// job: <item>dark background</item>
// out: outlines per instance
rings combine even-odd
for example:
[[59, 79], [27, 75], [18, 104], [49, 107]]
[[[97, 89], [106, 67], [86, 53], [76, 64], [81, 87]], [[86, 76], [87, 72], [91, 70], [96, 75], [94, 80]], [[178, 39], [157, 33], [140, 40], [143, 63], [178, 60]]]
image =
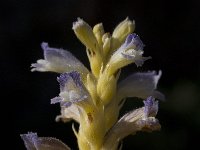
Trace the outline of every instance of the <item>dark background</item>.
[[[146, 62], [142, 68], [138, 68], [132, 65], [122, 71], [122, 78], [131, 72], [138, 71], [157, 70], [161, 69], [163, 74], [158, 87], [166, 96], [166, 102], [160, 102], [160, 109], [158, 115], [162, 128], [161, 132], [145, 133], [139, 133], [134, 136], [130, 136], [125, 139], [123, 143], [123, 148], [129, 150], [133, 149], [176, 150], [186, 150], [199, 145], [200, 123], [200, 54], [199, 56], [200, 46], [199, 38], [200, 32], [200, 6], [198, 0], [183, 1], [159, 0], [152, 1], [144, 0], [127, 0], [119, 1], [97, 0], [15, 0], [9, 1], [1, 2], [0, 9], [1, 16], [0, 27], [0, 36], [1, 52], [0, 57], [1, 73], [0, 75], [2, 88], [1, 93], [2, 123], [5, 127], [2, 128], [6, 133], [4, 140], [10, 143], [7, 147], [15, 149], [25, 149], [19, 134], [26, 133], [29, 131], [38, 132], [39, 136], [45, 136], [56, 137], [66, 143], [73, 149], [77, 149], [77, 144], [71, 128], [72, 123], [56, 123], [54, 120], [56, 115], [60, 114], [58, 105], [50, 105], [50, 99], [58, 95], [59, 91], [59, 87], [56, 78], [59, 74], [51, 73], [30, 73], [30, 64], [43, 57], [42, 51], [40, 47], [41, 42], [46, 41], [53, 47], [68, 49], [88, 67], [88, 61], [85, 52], [85, 48], [76, 38], [72, 30], [72, 22], [76, 21], [76, 17], [81, 17], [92, 26], [99, 22], [103, 22], [105, 30], [111, 32], [117, 24], [128, 16], [136, 21], [136, 28], [135, 32], [140, 36], [146, 46], [144, 50], [146, 56], [152, 56], [153, 59]], [[129, 100], [125, 107], [132, 105], [133, 101]], [[133, 107], [141, 106], [142, 102]]]

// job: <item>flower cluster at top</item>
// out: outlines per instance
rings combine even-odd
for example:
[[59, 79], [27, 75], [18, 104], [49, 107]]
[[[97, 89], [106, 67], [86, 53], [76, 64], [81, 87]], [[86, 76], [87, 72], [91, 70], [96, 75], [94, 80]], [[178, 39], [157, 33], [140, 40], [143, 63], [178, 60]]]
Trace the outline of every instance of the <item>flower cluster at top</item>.
[[[116, 26], [112, 34], [104, 31], [102, 23], [97, 24], [93, 28], [80, 18], [75, 22], [73, 24], [73, 29], [77, 37], [86, 48], [86, 52], [90, 63], [91, 71], [86, 68], [80, 61], [67, 50], [59, 49], [50, 47], [47, 43], [43, 42], [41, 46], [44, 52], [44, 59], [37, 60], [37, 63], [32, 64], [32, 71], [39, 71], [43, 72], [50, 71], [60, 73], [60, 75], [57, 79], [60, 86], [60, 91], [59, 95], [51, 100], [51, 104], [55, 104], [59, 103], [61, 108], [61, 114], [55, 118], [56, 120], [66, 122], [73, 120], [79, 123], [79, 129], [77, 130], [72, 126], [74, 132], [77, 138], [79, 150], [115, 150], [120, 149], [120, 141], [125, 137], [131, 134], [134, 134], [139, 131], [150, 131], [159, 130], [160, 126], [159, 122], [155, 117], [158, 111], [158, 102], [154, 99], [164, 99], [164, 95], [156, 90], [158, 81], [162, 75], [160, 70], [157, 75], [156, 71], [141, 72], [133, 73], [125, 79], [119, 82], [118, 81], [122, 68], [133, 63], [138, 66], [142, 66], [145, 61], [152, 57], [143, 57], [144, 50], [143, 52], [144, 45], [139, 36], [133, 32], [135, 28], [135, 22], [130, 20], [127, 18]], [[21, 135], [27, 149], [30, 150], [44, 150], [48, 149], [68, 150], [70, 148], [60, 141], [54, 138], [50, 138], [38, 137], [36, 133], [30, 133]], [[132, 110], [120, 118], [119, 117], [119, 113], [127, 97], [137, 97], [144, 100], [144, 107]]]

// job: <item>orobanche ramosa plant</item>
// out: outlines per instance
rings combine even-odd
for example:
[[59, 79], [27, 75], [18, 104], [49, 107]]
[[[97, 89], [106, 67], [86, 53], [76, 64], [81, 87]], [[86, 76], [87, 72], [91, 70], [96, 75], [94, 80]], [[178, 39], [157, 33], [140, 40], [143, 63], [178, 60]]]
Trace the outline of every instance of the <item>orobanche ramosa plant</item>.
[[[53, 48], [49, 47], [48, 43], [43, 42], [41, 46], [44, 52], [44, 59], [39, 59], [36, 63], [32, 64], [32, 71], [39, 71], [43, 72], [50, 71], [60, 73], [60, 75], [57, 79], [60, 86], [60, 91], [59, 95], [51, 100], [51, 104], [55, 104], [59, 103], [61, 108], [61, 115], [57, 116], [56, 121], [62, 120], [60, 121], [67, 122], [74, 119], [79, 125], [79, 129], [77, 130], [72, 126], [73, 130], [78, 142], [78, 146], [80, 150], [115, 150], [123, 148], [120, 143], [125, 137], [131, 134], [134, 134], [139, 131], [152, 131], [159, 130], [161, 126], [155, 117], [158, 111], [158, 102], [154, 99], [164, 99], [164, 95], [156, 90], [157, 84], [161, 76], [161, 71], [159, 71], [157, 75], [156, 71], [140, 72], [134, 73], [118, 83], [118, 81], [122, 68], [133, 63], [138, 67], [143, 65], [144, 61], [150, 59], [150, 57], [143, 57], [144, 50], [143, 52], [144, 45], [139, 36], [133, 32], [135, 28], [135, 22], [130, 20], [127, 18], [116, 26], [112, 34], [105, 32], [102, 23], [97, 24], [92, 28], [83, 20], [79, 18], [73, 24], [72, 30], [73, 29], [77, 37], [86, 48], [86, 52], [90, 63], [91, 71], [86, 68], [79, 60], [68, 51], [61, 49]], [[28, 134], [22, 134], [21, 136], [28, 150], [70, 150], [70, 148], [62, 142], [56, 138], [44, 137], [38, 137], [36, 133], [29, 132]], [[144, 103], [144, 107], [132, 110], [124, 115], [119, 119], [119, 113], [127, 97], [136, 97], [143, 100]]]

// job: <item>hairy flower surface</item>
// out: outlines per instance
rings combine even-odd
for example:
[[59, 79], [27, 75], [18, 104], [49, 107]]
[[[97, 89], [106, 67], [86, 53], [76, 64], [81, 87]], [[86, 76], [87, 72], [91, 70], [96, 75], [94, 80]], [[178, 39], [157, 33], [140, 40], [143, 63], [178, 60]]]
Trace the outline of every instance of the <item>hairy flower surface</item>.
[[[60, 91], [59, 95], [51, 100], [51, 104], [60, 104], [61, 114], [56, 117], [56, 121], [60, 121], [67, 122], [73, 120], [79, 123], [79, 129], [77, 130], [72, 126], [74, 132], [77, 138], [78, 146], [80, 150], [115, 150], [120, 149], [120, 141], [128, 135], [141, 131], [151, 131], [160, 130], [161, 127], [158, 120], [155, 118], [158, 111], [158, 103], [155, 99], [165, 100], [165, 98], [163, 94], [157, 90], [157, 85], [162, 73], [160, 70], [157, 75], [156, 71], [140, 72], [134, 73], [118, 83], [118, 81], [122, 68], [130, 64], [134, 64], [138, 67], [141, 67], [145, 61], [152, 57], [144, 57], [144, 44], [138, 35], [133, 32], [135, 28], [135, 22], [127, 18], [116, 26], [113, 33], [105, 32], [102, 23], [97, 24], [93, 28], [83, 20], [79, 18], [73, 24], [72, 30], [73, 29], [77, 37], [86, 48], [86, 52], [90, 63], [91, 71], [90, 71], [74, 56], [68, 51], [61, 49], [53, 48], [49, 47], [47, 43], [43, 42], [41, 45], [44, 53], [44, 59], [41, 59], [31, 65], [32, 69], [31, 71], [38, 71], [43, 72], [50, 71], [60, 73], [60, 75], [57, 79], [60, 86]], [[24, 141], [25, 145], [28, 150], [69, 150], [70, 148], [55, 138], [50, 138], [38, 137], [36, 133], [29, 132], [28, 134], [22, 134], [21, 137]], [[144, 107], [135, 109], [122, 116], [119, 120], [119, 113], [127, 97], [136, 97], [144, 101]]]
[[28, 132], [30, 133], [26, 134], [22, 134], [21, 137], [24, 141], [25, 145], [28, 150], [70, 150], [70, 148], [59, 140], [55, 138], [47, 137], [38, 137], [37, 133]]
[[51, 103], [54, 104], [60, 102], [62, 108], [63, 107], [67, 107], [71, 105], [73, 103], [77, 103], [82, 101], [88, 98], [88, 94], [81, 80], [79, 72], [73, 71], [72, 72], [66, 73], [61, 74], [59, 78], [57, 79], [60, 85], [60, 91], [61, 91], [59, 95], [61, 96], [57, 97], [56, 97], [52, 99], [51, 98]]

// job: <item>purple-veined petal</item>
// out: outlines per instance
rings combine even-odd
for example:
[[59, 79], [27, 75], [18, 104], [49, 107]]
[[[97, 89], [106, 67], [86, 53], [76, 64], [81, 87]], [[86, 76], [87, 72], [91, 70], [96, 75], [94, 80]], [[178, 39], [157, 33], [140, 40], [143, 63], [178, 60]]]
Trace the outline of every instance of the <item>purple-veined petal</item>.
[[155, 71], [150, 71], [152, 72], [140, 73], [135, 73], [129, 76], [118, 84], [118, 93], [120, 100], [126, 97], [136, 97], [145, 99], [146, 98], [149, 96], [154, 96], [154, 97], [159, 99], [164, 100], [164, 95], [161, 93], [154, 90], [157, 88], [157, 84], [160, 78], [162, 73], [160, 70], [158, 74], [157, 75]]
[[135, 63], [138, 67], [143, 65], [144, 61], [149, 60], [147, 59], [151, 59], [151, 57], [142, 57], [143, 53], [144, 53], [143, 50], [144, 46], [145, 46], [138, 35], [134, 33], [135, 34], [132, 34], [128, 35], [125, 42], [122, 46], [122, 50], [124, 47], [124, 49], [121, 53], [125, 58], [130, 60], [134, 60]]
[[61, 91], [62, 91], [66, 88], [70, 88], [71, 86], [71, 89], [73, 85], [70, 84], [74, 83], [75, 85], [73, 86], [82, 87], [83, 87], [83, 83], [82, 85], [80, 74], [76, 71], [71, 71], [73, 72], [65, 73], [61, 74], [60, 77], [57, 78], [58, 82], [59, 82]]
[[143, 101], [145, 106], [144, 109], [145, 116], [146, 118], [152, 116], [156, 116], [156, 115], [158, 111], [158, 101], [155, 101], [155, 97], [154, 99], [152, 96], [148, 97], [147, 99]]
[[[117, 61], [117, 57], [121, 57], [120, 56], [122, 57], [122, 54], [126, 56], [125, 58], [129, 59], [133, 59], [136, 55], [136, 54], [138, 55], [142, 55], [143, 53], [144, 44], [143, 44], [138, 35], [134, 34], [129, 34], [131, 35], [128, 35], [125, 42], [121, 46], [118, 50], [115, 51], [111, 58], [112, 61], [112, 58], [114, 62], [115, 58]], [[135, 52], [139, 51], [139, 53], [138, 54]]]
[[[116, 149], [118, 146], [121, 140], [129, 135], [133, 135], [140, 131], [144, 131], [149, 132], [160, 130], [161, 126], [156, 118], [152, 117], [150, 117], [146, 119], [142, 119], [141, 117], [142, 115], [139, 110], [134, 110], [139, 112], [133, 113], [135, 112], [132, 112], [127, 114], [120, 119], [106, 135], [104, 139], [104, 143], [102, 147], [105, 149]], [[136, 117], [135, 115], [136, 113]]]
[[26, 134], [22, 134], [20, 135], [23, 140], [25, 145], [27, 149], [28, 150], [70, 150], [70, 148], [61, 141], [55, 138], [47, 137], [39, 137], [38, 138], [37, 133], [28, 132], [30, 133]]
[[143, 50], [144, 46], [145, 46], [138, 35], [134, 33], [135, 34], [132, 34], [128, 35], [124, 44], [123, 47], [124, 47], [128, 48], [126, 49], [133, 48], [136, 50]]
[[129, 64], [134, 63], [138, 66], [142, 66], [145, 60], [147, 60], [151, 58], [152, 57], [144, 57], [142, 56], [144, 52], [143, 51], [144, 45], [142, 41], [141, 40], [138, 35], [134, 34], [129, 34], [131, 35], [128, 35], [125, 42], [121, 46], [121, 47], [114, 52], [110, 59], [108, 63], [108, 65], [110, 68], [109, 73], [112, 74], [116, 72], [119, 69]]
[[83, 84], [81, 80], [80, 75], [77, 71], [71, 71], [73, 72], [64, 73], [60, 75], [57, 79], [60, 85], [60, 91], [59, 97], [56, 97], [51, 100], [51, 103], [54, 104], [59, 102], [60, 103], [62, 107], [68, 107], [72, 105], [72, 103], [78, 103], [88, 98], [89, 96], [89, 94], [87, 90]]
[[37, 133], [28, 132], [28, 134], [22, 134], [20, 135], [24, 142], [25, 146], [27, 149], [28, 150], [36, 150], [36, 146], [34, 145], [37, 145], [38, 141], [38, 138]]
[[54, 104], [59, 103], [64, 99], [60, 97], [56, 97], [51, 99], [51, 104]]
[[31, 71], [43, 71], [41, 72], [47, 71], [51, 71], [61, 73], [68, 72], [74, 70], [78, 71], [86, 75], [88, 72], [87, 68], [76, 58], [68, 51], [62, 49], [52, 48], [48, 46], [48, 43], [43, 42], [41, 45], [42, 48], [44, 53], [44, 59], [41, 59], [36, 62], [38, 63], [34, 63], [30, 66], [33, 67]]

